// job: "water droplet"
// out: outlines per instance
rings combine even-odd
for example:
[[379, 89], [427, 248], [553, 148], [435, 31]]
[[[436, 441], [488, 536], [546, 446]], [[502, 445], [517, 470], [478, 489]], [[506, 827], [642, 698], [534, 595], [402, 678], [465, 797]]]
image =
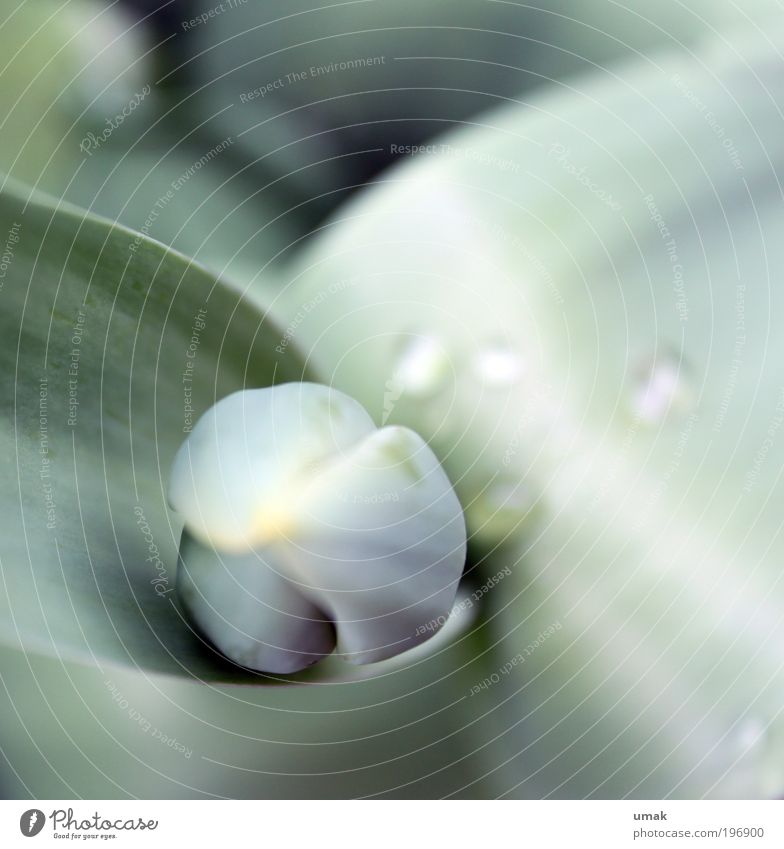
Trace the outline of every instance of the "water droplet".
[[745, 717], [737, 721], [727, 736], [725, 745], [715, 750], [716, 768], [724, 776], [718, 788], [721, 796], [736, 798], [765, 798], [772, 799], [784, 797], [784, 767], [780, 755], [781, 737], [784, 725], [779, 719], [767, 720], [764, 716], [757, 715]]
[[737, 728], [735, 734], [735, 743], [736, 753], [741, 756], [762, 745], [764, 742], [766, 734], [766, 726], [758, 717], [751, 717], [742, 721]]
[[[771, 724], [759, 716], [746, 718], [736, 729], [731, 754], [732, 759], [736, 761], [736, 769], [746, 776], [746, 785], [752, 784], [755, 797], [770, 798], [780, 798], [784, 793], [784, 770], [779, 753], [779, 738], [782, 729], [780, 723], [775, 722]], [[742, 793], [749, 793], [748, 786], [743, 786]]]
[[400, 358], [393, 377], [403, 386], [404, 391], [417, 395], [431, 394], [441, 383], [449, 370], [449, 359], [442, 345], [435, 338], [428, 336], [416, 336], [409, 341]]
[[385, 382], [382, 419], [382, 424], [386, 424], [398, 401], [405, 395], [421, 398], [434, 395], [441, 387], [449, 371], [450, 363], [448, 355], [442, 344], [435, 338], [426, 335], [408, 336], [400, 354], [394, 371], [390, 378]]
[[657, 360], [647, 368], [639, 370], [636, 377], [632, 403], [634, 413], [643, 423], [654, 424], [660, 423], [672, 412], [682, 412], [691, 407], [693, 400], [692, 393], [685, 375], [683, 363], [675, 357], [668, 355]]
[[523, 361], [519, 354], [510, 347], [502, 344], [498, 344], [486, 348], [477, 355], [474, 364], [477, 375], [487, 385], [500, 388], [512, 386], [520, 380], [524, 370]]

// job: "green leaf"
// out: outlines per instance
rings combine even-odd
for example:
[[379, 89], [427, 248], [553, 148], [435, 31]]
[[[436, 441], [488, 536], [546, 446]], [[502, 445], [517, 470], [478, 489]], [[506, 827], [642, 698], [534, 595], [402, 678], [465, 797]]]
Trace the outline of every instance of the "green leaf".
[[177, 28], [177, 46], [187, 58], [176, 69], [221, 99], [221, 105], [235, 104], [228, 119], [245, 126], [247, 139], [260, 152], [269, 150], [270, 135], [285, 137], [292, 147], [280, 156], [305, 163], [333, 153], [348, 154], [349, 170], [321, 173], [315, 168], [304, 173], [308, 182], [322, 189], [340, 190], [356, 175], [370, 172], [401, 151], [396, 148], [432, 139], [455, 122], [473, 124], [482, 111], [505, 102], [552, 79], [564, 80], [622, 58], [632, 58], [657, 46], [681, 51], [715, 26], [721, 31], [732, 30], [749, 15], [779, 11], [775, 0], [752, 0], [741, 12], [731, 0], [694, 0], [686, 6], [676, 0], [663, 0], [654, 6], [641, 0], [627, 0], [622, 4], [608, 0], [550, 0], [545, 5], [510, 1], [477, 4], [471, 0], [421, 0], [314, 2], [310, 0], [271, 0], [239, 4], [216, 15], [214, 0], [197, 0], [188, 5], [192, 16]]
[[516, 664], [487, 698], [491, 705], [508, 705], [503, 758], [488, 758], [506, 776], [510, 795], [525, 795], [542, 776], [554, 795], [780, 796], [784, 790], [781, 711], [782, 561], [781, 509], [784, 471], [784, 406], [782, 318], [782, 119], [781, 26], [734, 36], [732, 48], [718, 41], [695, 57], [664, 55], [551, 90], [524, 104], [486, 115], [482, 127], [451, 134], [437, 151], [388, 175], [387, 184], [348, 206], [291, 270], [285, 305], [297, 340], [335, 387], [350, 387], [370, 413], [421, 431], [453, 479], [488, 574], [507, 564], [512, 573], [489, 598], [490, 675], [519, 655], [552, 622], [563, 627], [530, 661]]
[[[476, 752], [476, 736], [492, 734], [485, 719], [473, 714], [474, 702], [465, 698], [475, 677], [475, 642], [467, 638], [443, 644], [423, 657], [416, 648], [410, 657], [382, 663], [382, 676], [365, 666], [368, 677], [325, 686], [323, 680], [306, 687], [239, 687], [157, 675], [130, 669], [98, 669], [0, 649], [0, 737], [4, 758], [0, 764], [0, 788], [5, 798], [274, 798], [354, 798], [367, 795], [414, 798], [439, 798], [459, 791], [471, 780], [471, 794], [493, 799], [504, 788], [482, 778], [487, 769]], [[336, 659], [345, 671], [358, 669]]]
[[6, 47], [0, 67], [0, 171], [57, 194], [66, 187], [82, 157], [79, 146], [85, 132], [92, 129], [100, 133], [123, 109], [148, 80], [148, 47], [141, 27], [136, 25], [114, 5], [107, 7], [92, 0], [71, 0], [65, 4], [52, 0], [21, 3], [0, 0], [0, 38]]
[[283, 356], [275, 353], [282, 332], [237, 292], [188, 259], [125, 228], [16, 188], [0, 192], [0, 242], [3, 246], [0, 328], [3, 340], [2, 393], [5, 400], [0, 435], [4, 487], [0, 549], [0, 641], [28, 650], [91, 662], [128, 664], [169, 673], [231, 679], [236, 674], [190, 631], [173, 602], [180, 523], [168, 514], [165, 499], [170, 464], [186, 432], [201, 412], [234, 389], [302, 378], [301, 360], [290, 345]]
[[110, 217], [169, 245], [218, 271], [246, 281], [263, 272], [271, 289], [269, 262], [295, 238], [284, 212], [291, 200], [280, 189], [280, 179], [290, 170], [255, 169], [256, 183], [249, 179], [247, 158], [234, 154], [245, 144], [227, 103], [160, 84], [161, 72], [155, 67], [167, 48], [146, 43], [145, 24], [135, 23], [114, 4], [110, 9], [95, 0], [71, 0], [67, 5], [51, 0], [22, 4], [0, 0], [0, 37], [14, 48], [0, 66], [0, 170], [93, 212]]
[[[276, 308], [325, 380], [351, 392], [375, 418], [416, 428], [431, 441], [459, 491], [473, 533], [498, 542], [514, 530], [568, 458], [564, 476], [585, 476], [586, 444], [617, 452], [631, 427], [633, 438], [620, 463], [664, 464], [690, 414], [697, 409], [701, 444], [715, 428], [715, 451], [742, 434], [748, 463], [776, 406], [777, 386], [765, 348], [771, 299], [769, 274], [777, 245], [778, 159], [773, 159], [782, 122], [773, 97], [782, 93], [773, 48], [751, 42], [740, 60], [716, 45], [704, 61], [671, 56], [629, 67], [621, 78], [609, 72], [487, 115], [483, 126], [456, 132], [344, 208], [292, 265]], [[700, 468], [699, 494], [706, 498], [723, 475], [722, 464], [704, 464], [691, 451], [683, 461]], [[747, 323], [742, 374], [732, 363], [739, 309]], [[743, 425], [754, 404], [754, 433]], [[763, 85], [745, 67], [750, 61]]]
[[115, 219], [192, 257], [219, 273], [244, 281], [263, 278], [266, 291], [276, 289], [275, 262], [278, 254], [294, 241], [292, 228], [280, 207], [263, 190], [249, 185], [245, 173], [232, 173], [232, 163], [225, 161], [236, 141], [229, 135], [200, 140], [203, 144], [181, 144], [169, 134], [152, 133], [127, 150], [108, 145], [87, 157], [65, 197], [71, 201], [102, 215]]

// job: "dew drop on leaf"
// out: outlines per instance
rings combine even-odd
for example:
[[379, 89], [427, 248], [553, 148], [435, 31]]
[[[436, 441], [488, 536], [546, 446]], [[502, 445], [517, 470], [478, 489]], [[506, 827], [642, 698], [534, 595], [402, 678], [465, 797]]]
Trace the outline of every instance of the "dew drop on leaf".
[[507, 388], [517, 383], [522, 376], [524, 369], [523, 360], [517, 352], [507, 345], [496, 344], [487, 347], [476, 356], [474, 366], [477, 375], [486, 385], [497, 388]]
[[646, 367], [636, 370], [634, 377], [631, 403], [633, 413], [643, 423], [653, 425], [662, 423], [670, 414], [682, 414], [692, 407], [694, 398], [683, 362], [675, 356], [667, 354], [657, 358]]
[[419, 397], [432, 394], [440, 388], [449, 370], [449, 357], [442, 344], [432, 336], [412, 336], [407, 337], [398, 358], [391, 378], [388, 382], [399, 388], [401, 394], [404, 392]]

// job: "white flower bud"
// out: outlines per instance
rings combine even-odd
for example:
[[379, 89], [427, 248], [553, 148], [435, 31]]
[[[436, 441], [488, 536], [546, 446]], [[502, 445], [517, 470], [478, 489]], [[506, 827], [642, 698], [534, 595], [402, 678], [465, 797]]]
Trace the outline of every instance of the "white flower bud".
[[178, 579], [181, 599], [198, 628], [228, 657], [246, 668], [285, 674], [311, 665], [334, 650], [351, 663], [370, 663], [394, 656], [424, 641], [437, 630], [423, 627], [428, 623], [445, 621], [452, 606], [465, 561], [466, 535], [462, 511], [449, 481], [428, 445], [406, 427], [378, 428], [356, 400], [318, 384], [294, 383], [236, 393], [219, 402], [199, 420], [174, 460], [169, 501], [185, 522]]

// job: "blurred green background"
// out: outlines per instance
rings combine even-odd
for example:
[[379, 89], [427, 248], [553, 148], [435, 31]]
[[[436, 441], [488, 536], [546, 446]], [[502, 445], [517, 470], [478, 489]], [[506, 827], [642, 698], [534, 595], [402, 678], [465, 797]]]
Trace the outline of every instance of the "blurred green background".
[[[360, 0], [338, 3], [292, 0], [213, 2], [0, 1], [0, 169], [22, 182], [139, 230], [187, 254], [241, 287], [252, 285], [262, 299], [274, 299], [283, 270], [343, 202], [385, 176], [405, 147], [424, 144], [451, 128], [482, 124], [485, 110], [551, 90], [568, 91], [572, 81], [606, 68], [611, 75], [642, 54], [687, 53], [711, 32], [731, 32], [745, 13], [729, 2], [564, 0], [528, 4], [479, 0]], [[14, 649], [0, 650], [0, 792], [4, 797], [173, 798], [520, 797], [656, 797], [668, 793], [759, 793], [771, 768], [747, 742], [756, 730], [747, 726], [704, 761], [696, 739], [693, 775], [675, 791], [680, 768], [651, 752], [678, 744], [678, 728], [663, 729], [655, 716], [639, 709], [656, 694], [626, 691], [609, 658], [601, 661], [567, 629], [555, 631], [515, 674], [497, 674], [506, 662], [556, 623], [558, 608], [522, 568], [477, 606], [477, 614], [452, 641], [403, 663], [345, 682], [294, 683], [275, 686], [232, 686], [117, 667], [94, 668]], [[474, 589], [507, 565], [524, 563], [524, 546], [510, 546], [490, 557], [473, 551], [468, 586]], [[712, 785], [730, 763], [735, 777], [751, 770], [761, 783]], [[172, 201], [151, 220], [163, 189], [180, 184]], [[776, 3], [751, 3], [761, 17]], [[500, 612], [516, 629], [497, 628]], [[493, 674], [494, 686], [472, 691]]]

